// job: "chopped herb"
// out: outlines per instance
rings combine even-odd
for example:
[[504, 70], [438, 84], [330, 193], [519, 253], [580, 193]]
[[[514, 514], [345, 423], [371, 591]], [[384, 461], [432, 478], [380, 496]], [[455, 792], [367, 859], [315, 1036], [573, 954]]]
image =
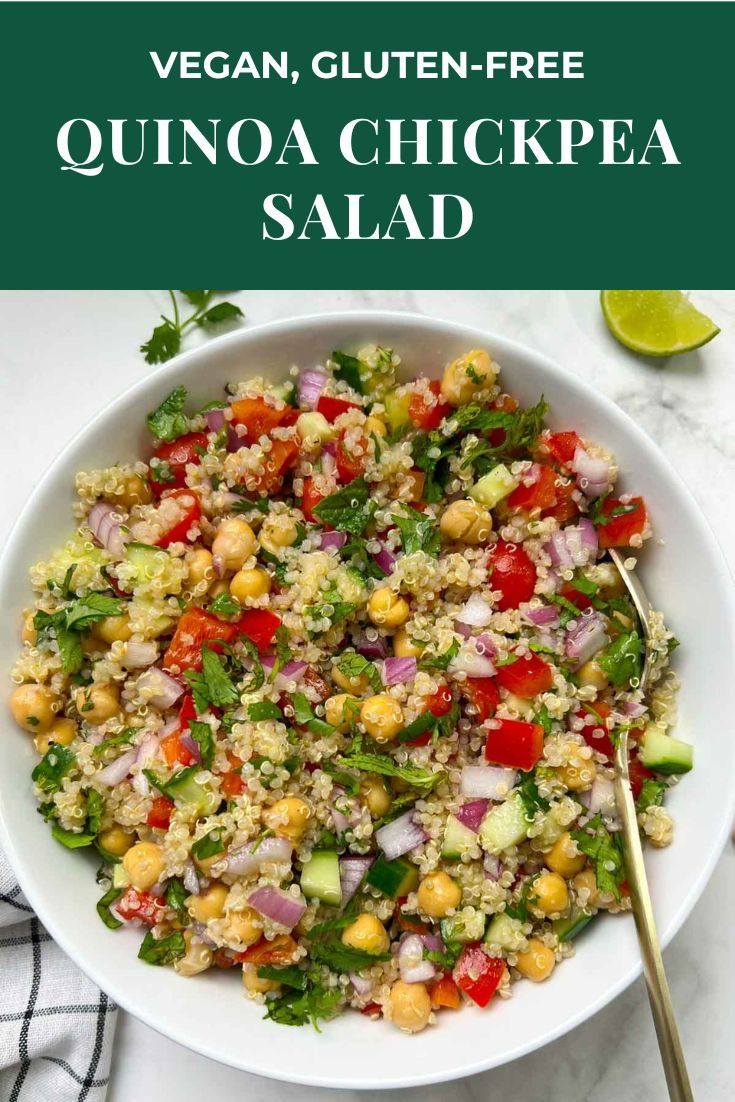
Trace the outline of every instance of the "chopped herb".
[[309, 952], [310, 959], [315, 963], [326, 965], [331, 970], [338, 973], [358, 972], [373, 965], [378, 962], [390, 959], [390, 953], [370, 953], [363, 950], [346, 945], [339, 939], [319, 939], [312, 941]]
[[156, 939], [152, 930], [148, 930], [138, 952], [138, 958], [150, 964], [159, 966], [171, 964], [185, 955], [186, 947], [183, 932], [175, 931], [161, 939]]
[[273, 966], [265, 965], [257, 968], [257, 974], [259, 978], [269, 980], [274, 980], [288, 987], [302, 991], [306, 989], [308, 978], [306, 972], [294, 965], [280, 966]]
[[76, 832], [62, 828], [58, 824], [54, 824], [51, 831], [53, 838], [59, 842], [67, 848], [74, 849], [90, 846], [94, 842], [96, 835], [91, 833], [83, 832]]
[[62, 780], [75, 763], [75, 754], [66, 747], [53, 743], [31, 773], [32, 780], [47, 794], [53, 794], [61, 788]]
[[401, 534], [403, 552], [407, 555], [422, 551], [431, 556], [435, 556], [439, 553], [440, 541], [439, 529], [435, 519], [432, 515], [423, 513], [403, 504], [400, 512], [393, 512], [393, 519]]
[[259, 652], [254, 642], [245, 636], [241, 636], [240, 641], [248, 656], [252, 661], [251, 677], [245, 686], [246, 691], [253, 692], [262, 687], [265, 681], [265, 671], [261, 661]]
[[358, 653], [348, 652], [338, 659], [337, 666], [341, 673], [350, 679], [365, 676], [376, 693], [382, 692], [382, 683], [380, 673], [374, 663]]
[[598, 664], [608, 676], [615, 687], [619, 687], [627, 684], [640, 677], [642, 664], [642, 643], [637, 631], [633, 630], [629, 633], [620, 635], [601, 652], [597, 657]]
[[227, 592], [220, 594], [211, 601], [207, 607], [208, 611], [219, 616], [232, 616], [239, 615], [242, 611], [240, 604]]
[[437, 718], [429, 710], [421, 714], [401, 731], [398, 736], [400, 742], [411, 742], [435, 728]]
[[667, 782], [648, 777], [643, 783], [640, 794], [636, 803], [637, 811], [642, 812], [652, 806], [661, 806], [668, 787]]
[[499, 668], [505, 667], [513, 664], [519, 660], [519, 655], [512, 652], [508, 652], [503, 655], [499, 655], [493, 660], [496, 667]]
[[293, 652], [289, 644], [289, 634], [287, 629], [281, 624], [275, 631], [276, 659], [269, 680], [273, 681], [279, 672], [293, 657]]
[[286, 574], [289, 568], [288, 563], [282, 560], [275, 555], [267, 551], [261, 547], [259, 553], [261, 559], [273, 568], [275, 580], [280, 584], [284, 584], [286, 580]]
[[[148, 429], [154, 437], [162, 441], [171, 442], [186, 433], [189, 427], [189, 421], [183, 412], [187, 394], [186, 387], [178, 386], [167, 395], [158, 407], [147, 415], [146, 422]], [[162, 359], [169, 359], [168, 355]]]
[[201, 860], [211, 857], [222, 852], [223, 846], [221, 832], [218, 828], [215, 828], [201, 838], [192, 845], [191, 850], [192, 855]]
[[205, 645], [202, 649], [202, 673], [189, 670], [185, 671], [184, 675], [191, 685], [197, 711], [200, 715], [211, 705], [220, 708], [225, 708], [239, 701], [239, 694], [226, 669], [223, 661], [218, 654]]
[[553, 723], [546, 704], [541, 704], [534, 716], [535, 722], [542, 726], [545, 734], [546, 735], [550, 734], [553, 727]]
[[355, 391], [360, 394], [364, 394], [363, 382], [361, 368], [361, 361], [355, 357], [349, 354], [339, 350], [335, 350], [332, 354], [331, 358], [336, 366], [335, 376], [339, 379], [341, 379], [349, 385]]
[[566, 598], [557, 594], [547, 594], [547, 600], [558, 606], [560, 610], [559, 623], [562, 628], [567, 626], [572, 620], [577, 619], [582, 615], [581, 611], [571, 602]]
[[189, 894], [186, 890], [181, 879], [174, 877], [168, 881], [166, 889], [165, 897], [167, 905], [176, 912], [180, 919], [188, 923], [189, 916], [186, 904], [186, 900]]
[[335, 1016], [341, 997], [341, 990], [337, 987], [325, 988], [312, 979], [304, 991], [292, 989], [267, 1001], [265, 1017], [280, 1024], [299, 1026], [311, 1023], [318, 1032], [318, 1021], [327, 1020]]
[[347, 532], [357, 536], [361, 535], [374, 514], [377, 505], [371, 498], [371, 489], [363, 476], [355, 479], [346, 486], [323, 499], [314, 507], [313, 512], [324, 523], [338, 530]]
[[304, 693], [297, 692], [292, 695], [292, 704], [294, 711], [294, 721], [299, 726], [306, 726], [313, 734], [328, 736], [333, 733], [335, 729], [332, 725], [316, 717]]
[[431, 670], [433, 669], [446, 670], [459, 652], [460, 648], [460, 642], [456, 637], [449, 646], [447, 650], [438, 656], [429, 655], [422, 657], [419, 663], [419, 668], [423, 670]]
[[[333, 626], [353, 613], [359, 607], [354, 603], [341, 601], [333, 590], [324, 594], [325, 600], [319, 604], [305, 607], [303, 611], [304, 619], [314, 623], [319, 622], [325, 618], [330, 621], [330, 626]], [[335, 593], [335, 598], [331, 597], [331, 592]]]
[[122, 890], [114, 887], [108, 890], [100, 899], [96, 905], [97, 913], [104, 924], [110, 929], [116, 929], [122, 926], [122, 921], [113, 915], [109, 908], [122, 894]]
[[544, 798], [540, 796], [533, 772], [521, 772], [522, 781], [515, 787], [523, 803], [526, 819], [529, 821], [533, 820], [537, 811], [548, 811], [550, 806], [549, 802]]
[[444, 971], [451, 972], [454, 967], [463, 948], [462, 943], [450, 941], [446, 943], [443, 951], [439, 950], [424, 950], [424, 958], [437, 965]]
[[200, 752], [201, 766], [205, 769], [211, 769], [215, 751], [215, 739], [211, 726], [205, 722], [194, 720], [189, 720], [189, 731], [192, 737], [199, 747]]
[[580, 851], [594, 860], [597, 887], [602, 891], [613, 895], [616, 899], [620, 899], [620, 885], [625, 876], [624, 864], [619, 834], [611, 835], [606, 829], [598, 813], [586, 826], [571, 833]]
[[274, 720], [283, 721], [284, 717], [282, 711], [275, 703], [268, 701], [254, 702], [248, 706], [248, 714], [250, 719], [255, 722], [270, 720]]
[[133, 728], [127, 728], [118, 734], [104, 740], [95, 746], [93, 752], [94, 756], [100, 756], [107, 750], [122, 745], [130, 743], [137, 733], [137, 729]]
[[377, 753], [350, 752], [337, 758], [337, 764], [349, 768], [353, 768], [363, 772], [373, 772], [385, 776], [399, 778], [412, 787], [421, 789], [426, 792], [430, 791], [443, 776], [442, 772], [432, 772], [409, 764], [399, 765], [390, 756]]
[[144, 775], [161, 793], [175, 800], [178, 790], [178, 785], [184, 780], [196, 773], [201, 771], [201, 766], [198, 762], [174, 773], [168, 780], [164, 780], [157, 775], [153, 770], [145, 768], [142, 771]]
[[329, 762], [325, 760], [320, 763], [320, 768], [331, 777], [339, 785], [344, 788], [349, 795], [354, 796], [358, 795], [361, 787], [361, 783], [360, 779], [351, 774], [338, 769]]
[[87, 795], [87, 830], [95, 836], [100, 833], [104, 802], [100, 793], [94, 789], [89, 789]]
[[194, 325], [204, 329], [209, 329], [224, 322], [242, 317], [242, 311], [234, 304], [226, 301], [210, 306], [213, 296], [219, 292], [212, 290], [180, 290], [180, 294], [195, 309], [188, 317], [182, 318], [178, 302], [173, 290], [168, 290], [173, 309], [173, 319], [162, 315], [162, 323], [155, 327], [149, 340], [139, 347], [148, 363], [161, 363], [170, 359], [180, 351], [183, 335]]

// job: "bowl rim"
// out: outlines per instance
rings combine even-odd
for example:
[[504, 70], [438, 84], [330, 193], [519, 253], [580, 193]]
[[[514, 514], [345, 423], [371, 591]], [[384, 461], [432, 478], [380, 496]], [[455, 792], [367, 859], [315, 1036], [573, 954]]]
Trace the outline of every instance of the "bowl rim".
[[[653, 439], [613, 400], [555, 360], [520, 341], [473, 324], [410, 311], [371, 309], [326, 311], [280, 318], [223, 334], [177, 356], [136, 381], [116, 395], [70, 438], [38, 481], [8, 534], [0, 559], [0, 579], [5, 575], [16, 542], [20, 542], [27, 518], [33, 514], [37, 497], [55, 476], [56, 469], [98, 425], [138, 395], [160, 386], [194, 363], [207, 360], [223, 348], [299, 329], [319, 329], [332, 324], [366, 323], [376, 328], [388, 323], [433, 330], [445, 336], [472, 333], [482, 336], [501, 361], [506, 352], [525, 358], [552, 380], [556, 378], [591, 396], [603, 413], [634, 439], [643, 450], [660, 461], [663, 455]], [[26, 868], [0, 802], [0, 839], [26, 898], [49, 933], [71, 960], [118, 1005], [163, 1036], [216, 1062], [277, 1081], [336, 1089], [393, 1089], [434, 1084], [470, 1076], [512, 1062], [560, 1038], [605, 1008], [642, 973], [639, 959], [593, 1002], [538, 1036], [499, 1055], [429, 1073], [412, 1072], [375, 1083], [364, 1077], [325, 1080], [321, 1075], [261, 1067], [213, 1049], [208, 1044], [174, 1026], [166, 1028], [158, 1017], [126, 994], [129, 985], [105, 980], [95, 965], [85, 962], [70, 947], [64, 931], [52, 912], [47, 912]], [[681, 928], [701, 896], [726, 844], [735, 810], [735, 788], [733, 784], [707, 859], [699, 866], [687, 894], [661, 935], [662, 947], [666, 947]], [[735, 651], [735, 592], [732, 573], [714, 530], [679, 472], [667, 462], [668, 476], [687, 500], [712, 557], [719, 563], [726, 586], [731, 651]]]

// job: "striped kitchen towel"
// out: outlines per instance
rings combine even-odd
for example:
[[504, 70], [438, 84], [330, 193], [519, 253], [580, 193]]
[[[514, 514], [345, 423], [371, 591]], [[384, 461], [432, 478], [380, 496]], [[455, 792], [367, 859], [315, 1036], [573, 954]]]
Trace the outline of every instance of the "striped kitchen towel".
[[106, 1094], [117, 1009], [56, 945], [26, 902], [4, 853], [0, 849], [0, 1102], [103, 1102]]

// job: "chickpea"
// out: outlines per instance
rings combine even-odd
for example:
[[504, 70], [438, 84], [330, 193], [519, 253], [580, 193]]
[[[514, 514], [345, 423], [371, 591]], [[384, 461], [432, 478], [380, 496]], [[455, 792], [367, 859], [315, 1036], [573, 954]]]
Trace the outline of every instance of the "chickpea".
[[585, 862], [585, 856], [579, 852], [576, 843], [569, 832], [565, 832], [555, 843], [544, 859], [547, 866], [551, 871], [558, 874], [566, 879], [571, 879], [583, 869]]
[[370, 684], [366, 675], [362, 674], [354, 676], [349, 676], [342, 672], [336, 664], [331, 667], [331, 679], [338, 687], [343, 689], [347, 692], [359, 695], [364, 695], [370, 688]]
[[266, 993], [280, 989], [281, 984], [275, 980], [263, 979], [258, 976], [258, 967], [251, 964], [243, 963], [243, 982], [246, 990], [250, 993]]
[[34, 739], [34, 745], [37, 751], [42, 755], [46, 753], [52, 742], [65, 747], [72, 743], [78, 732], [77, 724], [71, 719], [62, 717], [55, 720], [49, 730], [38, 735]]
[[247, 907], [242, 911], [232, 911], [228, 913], [224, 926], [223, 935], [228, 942], [234, 942], [237, 948], [244, 949], [258, 941], [262, 935], [263, 929], [262, 922], [256, 911], [252, 907]]
[[264, 568], [256, 568], [238, 571], [230, 582], [229, 589], [230, 593], [240, 604], [244, 604], [247, 600], [261, 597], [270, 592], [271, 585], [271, 579], [269, 574]]
[[139, 504], [144, 505], [152, 502], [153, 496], [148, 481], [139, 474], [128, 474], [121, 479], [122, 492], [115, 496], [114, 504], [119, 504], [129, 510]]
[[385, 437], [387, 434], [387, 428], [384, 421], [379, 417], [375, 415], [370, 415], [366, 420], [364, 428], [368, 434], [374, 434], [380, 437]]
[[122, 859], [122, 864], [130, 882], [135, 889], [141, 891], [148, 890], [160, 879], [165, 867], [163, 851], [157, 844], [150, 842], [139, 842], [127, 850]]
[[357, 919], [343, 930], [341, 937], [343, 944], [352, 948], [359, 949], [372, 954], [379, 954], [387, 951], [390, 944], [389, 936], [382, 923], [375, 915], [368, 913], [361, 913]]
[[185, 561], [188, 567], [188, 582], [190, 586], [195, 586], [206, 580], [211, 581], [214, 577], [213, 564], [213, 560], [211, 552], [204, 548], [198, 548], [187, 553]]
[[584, 791], [590, 789], [595, 779], [597, 772], [597, 767], [593, 758], [584, 756], [581, 747], [576, 747], [570, 752], [568, 762], [557, 769], [557, 774], [562, 783], [571, 791]]
[[609, 684], [609, 678], [595, 659], [590, 659], [578, 668], [577, 677], [580, 686], [590, 686], [599, 691], [603, 691]]
[[14, 719], [23, 729], [32, 734], [40, 734], [48, 730], [53, 724], [55, 717], [54, 706], [59, 703], [59, 698], [44, 686], [33, 683], [19, 685], [13, 692], [10, 699], [10, 707]]
[[392, 986], [389, 997], [390, 1020], [398, 1028], [409, 1033], [417, 1033], [424, 1029], [428, 1023], [431, 1012], [431, 1000], [426, 986], [421, 983], [406, 983], [398, 979]]
[[295, 519], [287, 514], [271, 514], [265, 518], [259, 533], [260, 545], [271, 554], [275, 554], [283, 547], [291, 546], [297, 539], [298, 531]]
[[191, 930], [185, 930], [183, 935], [186, 947], [186, 954], [177, 960], [174, 965], [176, 971], [182, 976], [189, 977], [205, 971], [211, 966], [213, 959], [213, 950], [199, 939], [195, 940]]
[[462, 893], [458, 884], [444, 872], [440, 870], [423, 878], [419, 884], [417, 894], [419, 908], [425, 914], [433, 918], [444, 918], [449, 911], [456, 909], [460, 902]]
[[228, 893], [227, 886], [216, 881], [198, 895], [187, 896], [186, 903], [189, 913], [196, 922], [205, 923], [211, 919], [222, 918]]
[[360, 719], [367, 732], [376, 742], [385, 743], [396, 737], [399, 732], [404, 726], [403, 711], [398, 701], [386, 694], [378, 694], [367, 699], [362, 705], [360, 712]]
[[21, 633], [21, 640], [25, 643], [29, 643], [32, 647], [37, 643], [37, 631], [34, 625], [34, 614], [32, 613], [24, 617]]
[[305, 801], [297, 797], [285, 797], [272, 805], [263, 812], [263, 822], [278, 835], [287, 838], [295, 844], [300, 840], [306, 829], [311, 816], [311, 809]]
[[392, 803], [392, 798], [382, 778], [376, 774], [369, 774], [364, 777], [361, 787], [361, 792], [372, 818], [379, 818], [387, 813]]
[[212, 545], [213, 564], [227, 571], [237, 571], [243, 566], [244, 562], [252, 556], [257, 549], [257, 541], [254, 532], [248, 523], [240, 517], [233, 517], [225, 520], [220, 524]]
[[566, 911], [569, 905], [569, 894], [565, 880], [555, 872], [543, 872], [535, 878], [533, 882], [532, 891], [535, 898], [532, 909], [538, 916], [557, 916]]
[[445, 510], [440, 519], [440, 532], [447, 541], [460, 541], [474, 545], [486, 542], [490, 537], [492, 530], [492, 517], [489, 511], [474, 501], [467, 499], [453, 501]]
[[123, 857], [133, 845], [135, 842], [135, 833], [125, 830], [121, 827], [116, 825], [99, 833], [97, 841], [102, 850], [116, 857]]
[[359, 705], [356, 698], [347, 694], [338, 694], [329, 698], [325, 703], [325, 717], [326, 721], [343, 733], [350, 727], [350, 722], [356, 718], [359, 711]]
[[95, 638], [109, 645], [117, 641], [127, 642], [132, 637], [132, 631], [128, 614], [123, 614], [116, 616], [110, 616], [92, 625], [91, 631]]
[[468, 403], [479, 390], [486, 389], [494, 384], [499, 369], [485, 350], [473, 350], [456, 359], [446, 367], [441, 380], [441, 394], [446, 401], [455, 406], [459, 406]]
[[392, 640], [394, 656], [399, 657], [420, 657], [424, 648], [424, 644], [416, 643], [412, 640], [405, 628], [400, 628], [395, 633]]
[[571, 881], [577, 903], [584, 909], [601, 907], [600, 896], [594, 870], [588, 867], [579, 872]]
[[389, 628], [399, 628], [408, 620], [410, 613], [408, 602], [404, 598], [399, 596], [387, 587], [381, 587], [373, 592], [368, 600], [367, 609], [370, 618], [374, 624]]
[[535, 938], [529, 938], [527, 951], [517, 954], [516, 966], [520, 973], [534, 982], [541, 982], [547, 979], [552, 973], [556, 963], [553, 951], [541, 941]]
[[81, 719], [88, 723], [95, 725], [103, 723], [117, 714], [120, 707], [118, 686], [113, 683], [94, 683], [86, 687], [81, 687], [73, 692], [73, 700]]

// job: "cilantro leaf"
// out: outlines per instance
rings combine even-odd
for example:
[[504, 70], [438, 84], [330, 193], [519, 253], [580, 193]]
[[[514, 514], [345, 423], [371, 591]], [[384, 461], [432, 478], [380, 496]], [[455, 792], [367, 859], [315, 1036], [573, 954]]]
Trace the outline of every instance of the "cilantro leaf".
[[200, 752], [201, 766], [207, 770], [211, 769], [215, 751], [215, 739], [211, 727], [206, 722], [194, 720], [189, 720], [189, 731], [192, 737], [199, 747]]
[[234, 320], [243, 317], [243, 313], [238, 306], [230, 302], [224, 301], [217, 304], [211, 307], [195, 319], [197, 326], [206, 329], [213, 328], [225, 322]]
[[96, 905], [96, 909], [99, 916], [103, 923], [110, 929], [116, 929], [123, 925], [122, 921], [114, 916], [110, 910], [110, 906], [122, 895], [122, 890], [114, 887], [108, 890], [100, 899]]
[[667, 782], [648, 777], [643, 783], [640, 794], [636, 803], [637, 811], [642, 812], [652, 806], [661, 806], [668, 787]]
[[460, 649], [460, 643], [458, 639], [454, 638], [446, 651], [437, 656], [433, 655], [428, 655], [421, 658], [418, 665], [420, 670], [431, 670], [433, 669], [446, 670], [458, 653]]
[[300, 1026], [310, 1022], [318, 1032], [318, 1021], [327, 1020], [335, 1016], [342, 996], [339, 987], [325, 988], [312, 980], [303, 992], [296, 989], [292, 989], [267, 1001], [265, 1017], [280, 1024], [295, 1026]]
[[345, 767], [357, 769], [362, 772], [373, 772], [385, 776], [399, 778], [412, 787], [420, 789], [425, 792], [429, 792], [444, 775], [440, 772], [432, 772], [409, 764], [399, 765], [390, 756], [378, 753], [356, 752], [350, 752], [335, 759], [337, 764]]
[[61, 788], [62, 780], [75, 763], [75, 754], [66, 747], [54, 743], [49, 748], [45, 755], [32, 771], [31, 778], [46, 794], [53, 794]]
[[197, 712], [202, 713], [211, 705], [222, 709], [239, 702], [239, 693], [226, 669], [223, 661], [217, 653], [205, 645], [202, 649], [202, 672], [188, 670], [183, 674], [192, 687]]
[[138, 958], [152, 965], [158, 966], [171, 964], [185, 955], [186, 947], [183, 932], [175, 931], [165, 937], [158, 939], [154, 936], [153, 931], [148, 930], [138, 952]]
[[611, 835], [606, 829], [599, 813], [583, 828], [571, 832], [571, 836], [575, 840], [580, 851], [594, 860], [597, 887], [602, 891], [613, 895], [616, 899], [620, 899], [620, 885], [625, 876], [624, 863], [619, 834]]
[[374, 954], [346, 945], [338, 938], [326, 940], [319, 939], [312, 941], [309, 951], [309, 956], [312, 962], [325, 965], [331, 970], [339, 974], [353, 972], [358, 972], [378, 962], [390, 959], [390, 953], [380, 953]]
[[149, 340], [140, 346], [140, 350], [143, 354], [147, 363], [153, 364], [166, 362], [179, 352], [181, 345], [181, 335], [179, 329], [169, 320], [164, 318], [161, 324], [155, 327]]
[[220, 616], [232, 616], [240, 614], [242, 611], [240, 604], [227, 592], [220, 594], [211, 601], [207, 607], [207, 611]]
[[100, 833], [104, 802], [102, 796], [96, 789], [89, 789], [87, 793], [87, 804], [86, 808], [87, 816], [87, 830], [95, 836]]
[[265, 965], [258, 967], [257, 972], [259, 978], [274, 980], [289, 987], [299, 990], [306, 990], [308, 979], [306, 972], [295, 965], [279, 966], [273, 966]]
[[339, 350], [334, 350], [330, 359], [336, 364], [336, 369], [335, 374], [338, 379], [342, 379], [346, 383], [359, 394], [364, 394], [364, 389], [361, 368], [361, 361], [355, 357], [349, 354]]
[[435, 557], [438, 553], [440, 545], [440, 538], [438, 526], [434, 517], [416, 510], [404, 504], [401, 512], [393, 512], [393, 519], [401, 534], [402, 547], [405, 554], [409, 555], [422, 550], [428, 555]]
[[121, 599], [98, 592], [91, 592], [85, 596], [74, 601], [65, 611], [66, 626], [69, 630], [80, 631], [86, 628], [91, 624], [98, 622], [108, 617], [120, 615], [125, 605]]
[[304, 693], [297, 692], [292, 695], [292, 704], [294, 712], [294, 722], [299, 726], [305, 726], [313, 733], [327, 736], [333, 733], [335, 729], [332, 725], [316, 717]]
[[531, 821], [534, 817], [537, 810], [548, 811], [550, 806], [549, 802], [544, 798], [540, 796], [533, 772], [521, 773], [522, 780], [516, 787], [515, 791], [517, 791], [523, 804], [526, 820]]
[[188, 431], [189, 425], [188, 418], [182, 413], [187, 394], [186, 388], [180, 385], [175, 388], [161, 403], [155, 410], [150, 412], [146, 419], [146, 423], [153, 436], [158, 439], [169, 442], [174, 440]]
[[270, 701], [262, 701], [253, 703], [248, 706], [248, 716], [252, 721], [257, 722], [267, 720], [274, 720], [283, 721], [284, 717], [282, 712], [278, 705]]
[[202, 837], [193, 844], [191, 848], [191, 854], [195, 857], [202, 860], [223, 852], [223, 844], [220, 830], [215, 828]]
[[338, 530], [347, 532], [357, 536], [361, 535], [374, 514], [377, 505], [371, 500], [371, 490], [363, 476], [355, 479], [346, 486], [323, 499], [313, 509], [314, 514], [324, 523]]
[[614, 686], [619, 687], [627, 684], [640, 677], [642, 665], [642, 642], [637, 630], [620, 635], [597, 656], [598, 663], [607, 675]]

